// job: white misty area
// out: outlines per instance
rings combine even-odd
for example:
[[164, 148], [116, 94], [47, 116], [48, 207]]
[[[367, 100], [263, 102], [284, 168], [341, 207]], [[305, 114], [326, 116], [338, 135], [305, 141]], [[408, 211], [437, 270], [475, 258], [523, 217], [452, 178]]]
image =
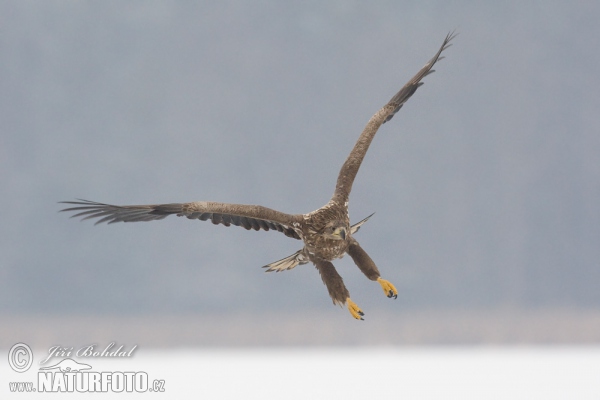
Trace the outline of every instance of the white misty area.
[[[569, 398], [581, 400], [597, 400], [600, 395], [600, 381], [597, 373], [600, 366], [600, 347], [452, 347], [305, 349], [206, 350], [200, 349], [157, 350], [140, 352], [131, 359], [86, 360], [94, 371], [145, 371], [150, 381], [157, 379], [163, 380], [165, 391], [161, 398], [194, 399], [313, 399], [336, 398], [353, 399], [386, 398], [479, 400], [484, 399], [528, 400], [532, 399], [561, 400]], [[17, 374], [2, 363], [0, 370], [2, 391], [8, 385], [5, 381], [35, 379], [36, 371]], [[39, 393], [28, 394], [17, 393], [13, 398], [24, 399], [41, 398]], [[102, 393], [102, 399], [122, 398], [124, 393]], [[79, 393], [77, 398], [88, 398], [99, 394]], [[126, 397], [137, 396], [147, 398], [148, 393], [130, 393]]]

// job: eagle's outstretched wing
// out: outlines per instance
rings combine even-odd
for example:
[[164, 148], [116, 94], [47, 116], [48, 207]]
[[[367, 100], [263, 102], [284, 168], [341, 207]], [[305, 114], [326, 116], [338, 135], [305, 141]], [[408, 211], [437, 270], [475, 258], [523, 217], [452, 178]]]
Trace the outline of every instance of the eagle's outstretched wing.
[[60, 203], [75, 205], [75, 207], [66, 208], [60, 211], [77, 212], [73, 217], [82, 217], [83, 220], [99, 218], [96, 224], [103, 223], [151, 221], [163, 219], [170, 215], [184, 216], [190, 219], [211, 220], [213, 224], [233, 225], [242, 227], [248, 230], [274, 230], [284, 233], [286, 236], [301, 240], [299, 225], [303, 218], [298, 215], [292, 215], [276, 211], [262, 206], [209, 202], [176, 203], [149, 205], [134, 205], [120, 206], [101, 203], [85, 200], [78, 201], [65, 201]]
[[[292, 269], [299, 265], [307, 264], [310, 261], [308, 257], [305, 253], [304, 249], [302, 249], [289, 256], [277, 261], [264, 266], [262, 268], [267, 268], [265, 272], [279, 272]], [[371, 218], [375, 214], [372, 214], [355, 224], [351, 226], [351, 234], [356, 233], [364, 223]]]
[[428, 75], [434, 72], [432, 68], [436, 62], [444, 58], [440, 54], [452, 44], [448, 43], [457, 35], [453, 31], [446, 36], [443, 43], [434, 57], [427, 62], [415, 76], [408, 81], [396, 95], [370, 119], [341, 169], [337, 179], [336, 188], [332, 199], [339, 204], [343, 204], [347, 202], [355, 177], [374, 136], [381, 125], [392, 118], [423, 83], [421, 80]]

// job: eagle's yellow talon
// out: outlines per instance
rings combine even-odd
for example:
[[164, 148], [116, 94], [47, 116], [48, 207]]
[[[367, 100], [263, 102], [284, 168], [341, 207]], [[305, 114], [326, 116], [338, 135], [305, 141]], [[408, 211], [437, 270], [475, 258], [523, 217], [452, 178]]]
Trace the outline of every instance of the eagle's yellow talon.
[[392, 298], [397, 299], [397, 295], [398, 293], [396, 289], [392, 283], [388, 281], [378, 277], [377, 281], [381, 286], [384, 292], [388, 298]]
[[349, 311], [354, 318], [360, 320], [365, 320], [361, 317], [365, 315], [364, 314], [360, 308], [348, 297], [346, 300], [346, 303]]

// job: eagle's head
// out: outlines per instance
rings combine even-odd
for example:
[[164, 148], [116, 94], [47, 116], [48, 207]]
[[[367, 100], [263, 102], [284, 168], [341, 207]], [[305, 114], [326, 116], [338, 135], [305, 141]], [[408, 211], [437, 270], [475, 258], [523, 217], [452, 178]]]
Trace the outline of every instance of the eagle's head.
[[329, 239], [338, 240], [346, 240], [347, 230], [347, 226], [345, 222], [341, 221], [333, 221], [328, 223], [327, 223], [323, 230], [323, 236]]

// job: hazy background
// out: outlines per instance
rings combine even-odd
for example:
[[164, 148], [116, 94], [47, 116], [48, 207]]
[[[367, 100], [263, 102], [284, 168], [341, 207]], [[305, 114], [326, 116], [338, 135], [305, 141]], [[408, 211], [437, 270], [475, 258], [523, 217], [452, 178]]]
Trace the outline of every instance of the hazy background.
[[[29, 345], [110, 339], [142, 345], [333, 344], [527, 342], [596, 342], [600, 340], [600, 122], [598, 115], [600, 80], [600, 2], [337, 1], [321, 2], [137, 2], [4, 1], [0, 3], [0, 205], [3, 210], [0, 243], [0, 345], [29, 340]], [[116, 204], [137, 204], [205, 200], [258, 204], [291, 213], [310, 212], [328, 202], [340, 167], [368, 119], [436, 52], [447, 33], [455, 28], [460, 33], [424, 85], [394, 119], [379, 131], [359, 172], [349, 204], [353, 222], [377, 212], [356, 237], [400, 293], [396, 301], [386, 299], [378, 285], [367, 280], [347, 257], [335, 263], [357, 304], [366, 312], [366, 322], [354, 322], [345, 309], [334, 308], [316, 270], [309, 264], [281, 274], [265, 274], [260, 267], [295, 252], [302, 244], [275, 232], [252, 232], [173, 217], [157, 222], [97, 226], [68, 218], [57, 201], [81, 198]]]

